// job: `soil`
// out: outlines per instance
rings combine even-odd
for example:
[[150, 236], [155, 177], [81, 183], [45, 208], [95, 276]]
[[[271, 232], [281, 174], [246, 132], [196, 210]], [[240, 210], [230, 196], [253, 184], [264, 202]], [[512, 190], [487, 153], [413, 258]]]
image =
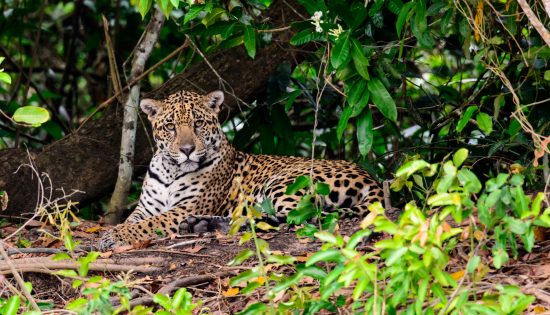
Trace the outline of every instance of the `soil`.
[[[231, 267], [227, 264], [241, 251], [246, 248], [254, 250], [252, 242], [239, 246], [239, 235], [231, 236], [216, 232], [200, 235], [190, 234], [156, 241], [149, 244], [138, 244], [102, 254], [98, 261], [109, 261], [115, 266], [134, 266], [151, 269], [146, 272], [136, 272], [90, 271], [90, 275], [101, 275], [116, 281], [125, 277], [135, 285], [131, 288], [132, 298], [131, 303], [151, 304], [152, 300], [146, 292], [171, 292], [183, 285], [193, 296], [194, 301], [202, 301], [202, 305], [196, 308], [196, 312], [207, 310], [208, 313], [221, 314], [231, 314], [244, 309], [247, 304], [256, 302], [262, 297], [265, 290], [261, 288], [251, 295], [243, 295], [230, 289], [229, 281], [231, 277], [256, 265], [257, 261], [253, 256], [237, 267]], [[537, 299], [528, 309], [529, 314], [550, 314], [550, 240], [546, 234], [546, 240], [538, 240], [532, 253], [520, 255], [518, 259], [510, 262], [503, 268], [497, 271], [491, 269], [483, 279], [476, 283], [477, 287], [490, 286], [495, 283], [519, 285], [523, 292], [534, 295]], [[23, 276], [25, 281], [30, 281], [33, 285], [33, 297], [39, 302], [47, 302], [59, 309], [78, 296], [79, 292], [71, 287], [71, 280], [54, 275], [52, 271], [26, 272]], [[11, 262], [20, 263], [25, 259], [33, 261], [53, 255], [52, 253], [35, 253], [15, 254], [15, 247], [24, 245], [45, 250], [62, 249], [62, 242], [46, 235], [42, 230], [55, 234], [50, 226], [43, 226], [38, 222], [33, 222], [20, 231], [18, 238], [12, 237], [7, 244], [14, 247], [7, 248]], [[270, 250], [280, 254], [296, 256], [299, 261], [305, 261], [309, 255], [320, 249], [320, 243], [307, 238], [297, 239], [294, 227], [281, 226], [278, 231], [267, 233], [258, 233], [259, 237], [269, 243]], [[105, 229], [92, 222], [82, 221], [71, 230], [74, 238], [80, 242], [80, 246], [85, 248], [97, 242], [100, 234]], [[449, 272], [458, 274], [466, 268], [468, 243], [457, 245], [452, 255]], [[340, 223], [339, 228], [342, 234], [351, 235], [359, 225], [356, 219], [346, 219]], [[377, 235], [359, 246], [361, 250], [367, 252], [372, 250], [371, 244], [385, 236]], [[293, 271], [290, 267], [270, 265], [271, 271], [290, 275]], [[16, 231], [18, 227], [13, 225], [5, 225], [0, 230], [3, 237]], [[6, 275], [8, 281], [17, 287], [15, 280], [11, 276]], [[117, 304], [119, 300], [112, 298], [111, 302]], [[8, 294], [10, 290], [3, 290], [2, 294]], [[489, 257], [491, 253], [482, 253]], [[350, 310], [343, 309], [344, 314]]]

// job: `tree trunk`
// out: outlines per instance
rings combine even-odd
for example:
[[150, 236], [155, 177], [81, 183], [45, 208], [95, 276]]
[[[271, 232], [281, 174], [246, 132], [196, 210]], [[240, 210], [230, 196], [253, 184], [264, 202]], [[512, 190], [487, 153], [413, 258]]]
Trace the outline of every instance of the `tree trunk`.
[[[53, 187], [46, 183], [44, 188], [47, 196], [52, 192], [52, 198], [57, 198], [75, 190], [82, 191], [71, 196], [72, 202], [79, 202], [80, 206], [96, 200], [112, 191], [117, 177], [121, 132], [122, 106], [113, 104], [103, 112], [103, 116], [88, 122], [78, 131], [37, 151], [29, 153], [38, 172], [48, 174]], [[284, 61], [297, 61], [290, 48], [286, 46], [291, 35], [291, 31], [274, 33], [273, 43], [259, 50], [254, 60], [250, 59], [243, 47], [237, 47], [208, 57], [210, 65], [202, 62], [177, 75], [154, 91], [146, 93], [145, 97], [159, 99], [179, 90], [188, 89], [203, 93], [221, 88], [219, 80], [210, 67], [214, 68], [227, 83], [231, 84], [233, 96], [226, 93], [225, 108], [220, 115], [221, 120], [230, 117], [240, 109], [235, 96], [246, 101], [254, 100], [263, 90], [270, 74]], [[33, 213], [37, 202], [37, 179], [27, 167], [18, 168], [29, 161], [26, 150], [21, 149], [0, 150], [0, 190], [5, 190], [9, 197], [8, 209], [2, 214], [9, 215], [19, 215], [27, 213]], [[135, 147], [135, 171], [138, 175], [145, 170], [153, 152], [150, 143], [149, 123], [138, 125]], [[275, 27], [283, 25], [285, 18], [297, 14], [285, 4], [279, 1], [267, 13]]]

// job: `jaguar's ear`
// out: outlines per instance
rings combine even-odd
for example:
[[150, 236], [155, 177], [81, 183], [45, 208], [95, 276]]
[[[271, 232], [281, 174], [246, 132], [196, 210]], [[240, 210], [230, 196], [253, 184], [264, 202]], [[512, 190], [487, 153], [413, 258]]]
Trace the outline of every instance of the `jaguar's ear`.
[[142, 99], [140, 103], [140, 106], [143, 112], [145, 112], [148, 116], [149, 120], [151, 120], [151, 121], [162, 112], [162, 102], [156, 100], [150, 99]]
[[205, 105], [217, 114], [220, 110], [222, 104], [224, 100], [224, 93], [221, 91], [217, 90], [217, 91], [210, 92], [210, 93], [205, 96], [204, 95]]

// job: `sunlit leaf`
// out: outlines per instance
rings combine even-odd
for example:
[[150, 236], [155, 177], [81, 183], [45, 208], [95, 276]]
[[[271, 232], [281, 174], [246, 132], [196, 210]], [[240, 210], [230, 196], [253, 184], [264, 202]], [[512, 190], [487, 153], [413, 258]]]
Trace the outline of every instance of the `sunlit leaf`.
[[34, 126], [32, 127], [37, 127], [44, 123], [50, 119], [50, 113], [45, 109], [40, 107], [32, 106], [24, 106], [17, 109], [14, 114], [13, 118], [16, 122], [28, 124]]

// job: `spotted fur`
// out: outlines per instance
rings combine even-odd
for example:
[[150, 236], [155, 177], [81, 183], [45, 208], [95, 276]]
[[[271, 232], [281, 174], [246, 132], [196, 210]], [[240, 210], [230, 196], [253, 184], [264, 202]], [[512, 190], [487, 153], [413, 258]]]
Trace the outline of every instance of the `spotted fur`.
[[152, 124], [157, 149], [150, 164], [144, 183], [138, 206], [126, 221], [103, 235], [100, 246], [104, 248], [131, 243], [135, 241], [155, 238], [160, 233], [166, 235], [177, 233], [181, 224], [190, 216], [228, 216], [237, 205], [237, 200], [229, 196], [238, 189], [245, 187], [259, 204], [268, 197], [272, 201], [278, 217], [282, 218], [296, 206], [304, 192], [300, 191], [295, 195], [285, 195], [286, 187], [294, 181], [297, 176], [311, 174], [314, 180], [325, 182], [330, 186], [331, 193], [321, 200], [327, 210], [337, 210], [362, 216], [366, 215], [368, 203], [382, 200], [382, 191], [377, 182], [370, 177], [368, 173], [354, 164], [346, 161], [312, 160], [306, 158], [248, 154], [235, 150], [224, 135], [217, 118], [224, 97], [222, 92], [216, 91], [203, 96], [189, 91], [180, 91], [161, 101], [149, 99], [142, 100], [140, 105]]

